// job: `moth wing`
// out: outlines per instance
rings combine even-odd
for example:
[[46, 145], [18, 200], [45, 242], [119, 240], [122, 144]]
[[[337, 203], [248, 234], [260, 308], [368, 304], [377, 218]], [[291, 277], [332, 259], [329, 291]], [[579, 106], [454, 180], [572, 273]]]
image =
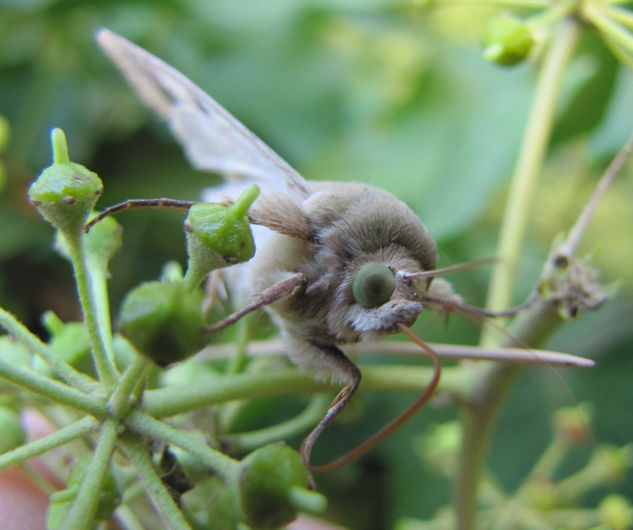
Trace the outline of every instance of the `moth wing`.
[[219, 173], [231, 181], [252, 181], [265, 186], [302, 194], [306, 192], [306, 182], [293, 168], [212, 98], [181, 73], [150, 53], [122, 37], [106, 29], [99, 29], [96, 38], [100, 46], [122, 72], [144, 103], [169, 123], [170, 129], [184, 147], [187, 156], [194, 167]]

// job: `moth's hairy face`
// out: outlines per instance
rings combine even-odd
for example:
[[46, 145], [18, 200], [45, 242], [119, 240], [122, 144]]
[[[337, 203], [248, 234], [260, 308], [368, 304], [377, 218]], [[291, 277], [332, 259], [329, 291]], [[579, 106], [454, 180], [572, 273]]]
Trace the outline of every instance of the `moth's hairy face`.
[[[336, 330], [336, 334], [351, 342], [360, 340], [373, 339], [386, 334], [397, 332], [399, 324], [410, 326], [414, 323], [423, 308], [423, 298], [430, 284], [430, 278], [407, 278], [404, 273], [420, 272], [422, 268], [416, 260], [409, 256], [405, 248], [395, 255], [385, 256], [381, 260], [376, 256], [369, 256], [350, 265], [345, 272], [344, 279], [338, 287], [328, 319], [331, 328]], [[363, 272], [363, 267], [369, 264], [377, 264], [385, 269], [384, 275], [391, 274], [393, 279], [393, 291], [385, 300], [369, 305], [359, 298], [359, 294], [355, 293], [354, 284]]]

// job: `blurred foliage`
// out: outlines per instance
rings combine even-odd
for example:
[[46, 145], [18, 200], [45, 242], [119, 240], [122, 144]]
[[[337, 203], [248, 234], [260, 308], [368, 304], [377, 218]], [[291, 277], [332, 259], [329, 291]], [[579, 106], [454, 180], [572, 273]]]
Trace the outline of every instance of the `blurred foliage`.
[[[293, 1], [183, 0], [81, 2], [69, 0], [0, 1], [0, 111], [9, 126], [0, 121], [0, 302], [36, 330], [42, 312], [50, 307], [66, 321], [78, 318], [68, 266], [48, 250], [53, 236], [26, 202], [26, 186], [49, 160], [48, 133], [51, 126], [63, 127], [69, 138], [72, 158], [96, 171], [106, 183], [102, 206], [128, 198], [165, 196], [192, 199], [218, 178], [192, 170], [164, 128], [144, 110], [92, 40], [95, 29], [104, 25], [147, 48], [192, 78], [308, 178], [364, 181], [389, 190], [412, 206], [440, 244], [442, 265], [493, 255], [508, 180], [517, 153], [537, 71], [532, 62], [507, 70], [483, 60], [478, 39], [494, 9], [458, 6], [429, 12], [415, 3], [386, 0]], [[552, 144], [525, 245], [517, 302], [532, 289], [552, 238], [569, 227], [592, 190], [593, 184], [633, 128], [633, 74], [620, 66], [597, 36], [587, 29], [567, 76]], [[597, 368], [562, 373], [575, 397], [595, 403], [597, 442], [624, 443], [632, 439], [630, 378], [632, 373], [633, 259], [633, 182], [630, 163], [603, 200], [583, 242], [581, 253], [592, 253], [607, 282], [621, 282], [617, 300], [557, 333], [549, 347], [597, 359]], [[450, 498], [449, 481], [427, 468], [414, 452], [430, 425], [455, 417], [453, 408], [429, 408], [372, 454], [342, 471], [319, 478], [319, 486], [331, 500], [330, 518], [353, 528], [387, 528], [401, 517], [429, 517]], [[490, 465], [507, 489], [514, 488], [549, 440], [548, 418], [556, 404], [570, 404], [568, 392], [546, 366], [529, 370], [513, 392], [491, 443]], [[115, 310], [125, 292], [140, 281], [155, 279], [165, 261], [185, 257], [180, 213], [134, 212], [121, 215], [125, 250], [113, 259], [111, 291]], [[407, 396], [366, 396], [344, 417], [329, 429], [315, 450], [317, 461], [329, 459], [376, 429], [405, 405]], [[420, 328], [428, 340], [456, 342], [475, 340], [476, 326], [453, 319], [448, 327], [424, 323]], [[483, 303], [488, 271], [477, 269], [454, 278], [456, 289], [472, 303]], [[633, 498], [631, 479], [613, 490]], [[587, 496], [587, 507], [595, 507], [600, 496]], [[275, 414], [267, 400], [265, 413]]]

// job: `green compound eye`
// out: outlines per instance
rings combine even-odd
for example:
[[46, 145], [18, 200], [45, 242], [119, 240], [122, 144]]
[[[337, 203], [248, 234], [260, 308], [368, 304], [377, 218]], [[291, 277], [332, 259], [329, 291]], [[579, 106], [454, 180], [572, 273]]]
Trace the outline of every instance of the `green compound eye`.
[[379, 263], [369, 263], [362, 266], [357, 273], [353, 283], [352, 289], [353, 297], [358, 304], [365, 308], [371, 308], [380, 306], [387, 301], [395, 290], [395, 278], [393, 272], [385, 264]]

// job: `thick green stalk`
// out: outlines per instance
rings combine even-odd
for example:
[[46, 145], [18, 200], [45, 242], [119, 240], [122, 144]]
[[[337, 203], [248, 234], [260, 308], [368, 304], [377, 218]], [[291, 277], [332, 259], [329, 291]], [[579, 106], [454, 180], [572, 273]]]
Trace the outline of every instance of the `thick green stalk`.
[[91, 280], [85, 257], [83, 246], [83, 234], [72, 236], [66, 233], [66, 240], [74, 270], [76, 284], [84, 319], [90, 342], [95, 366], [100, 379], [109, 390], [116, 385], [117, 376], [106, 352], [105, 341], [101, 333], [110, 333], [110, 329], [104, 330], [99, 327], [99, 319], [91, 284]]
[[88, 377], [74, 369], [63, 361], [42, 342], [37, 336], [33, 334], [10, 313], [0, 307], [0, 326], [4, 328], [7, 332], [23, 344], [31, 351], [43, 359], [51, 368], [55, 373], [68, 383], [85, 392], [90, 392], [98, 388], [97, 383]]
[[234, 451], [250, 451], [269, 443], [281, 440], [285, 440], [302, 432], [308, 431], [314, 427], [324, 415], [331, 400], [330, 395], [322, 394], [314, 397], [303, 411], [294, 417], [286, 421], [259, 430], [228, 435], [221, 438], [222, 444], [230, 447]]
[[85, 394], [67, 385], [37, 374], [29, 370], [15, 366], [0, 359], [0, 377], [4, 378], [17, 386], [24, 388], [35, 394], [55, 402], [92, 415], [101, 418], [107, 416], [107, 410], [104, 404], [95, 398]]
[[[513, 177], [502, 225], [497, 255], [499, 262], [493, 273], [486, 308], [493, 310], [503, 310], [511, 305], [521, 247], [537, 181], [542, 169], [544, 157], [554, 121], [556, 104], [560, 91], [564, 71], [571, 58], [579, 33], [579, 25], [575, 20], [565, 19], [561, 23], [557, 34], [550, 46], [540, 74]], [[495, 344], [494, 331], [485, 325], [481, 343], [487, 345]]]
[[151, 458], [146, 450], [142, 438], [136, 438], [124, 442], [123, 446], [128, 457], [136, 468], [139, 476], [147, 492], [150, 496], [155, 506], [164, 520], [171, 528], [179, 530], [192, 529], [188, 522], [156, 472]]
[[17, 464], [62, 445], [96, 430], [98, 423], [91, 417], [85, 417], [76, 422], [64, 427], [53, 433], [16, 448], [9, 452], [5, 453], [0, 456], [0, 469]]
[[210, 447], [202, 436], [176, 429], [139, 411], [133, 411], [125, 420], [126, 425], [133, 431], [148, 437], [153, 437], [161, 439], [186, 451], [196, 456], [212, 469], [229, 481], [234, 480], [238, 470], [239, 462]]
[[[547, 53], [537, 86], [517, 164], [504, 219], [498, 254], [500, 263], [493, 276], [488, 305], [492, 310], [510, 306], [521, 244], [537, 178], [540, 173], [555, 114], [555, 106], [560, 90], [563, 73], [571, 58], [579, 33], [579, 24], [572, 19], [563, 21]], [[478, 487], [493, 426], [501, 404], [519, 371], [519, 367], [503, 365], [497, 366], [486, 363], [471, 373], [473, 382], [467, 394], [467, 405], [462, 414], [463, 437], [459, 460], [458, 476], [455, 482], [454, 503], [457, 520], [457, 527], [461, 530], [476, 529], [477, 501]], [[491, 329], [486, 329], [481, 343], [489, 344], [494, 342]], [[529, 344], [530, 329], [525, 329], [523, 334], [514, 336]]]
[[108, 406], [114, 417], [121, 417], [131, 405], [131, 399], [134, 391], [138, 384], [146, 379], [148, 370], [151, 365], [150, 361], [139, 354], [122, 375], [118, 385], [112, 394], [108, 403]]
[[[314, 393], [341, 390], [337, 386], [315, 380], [309, 375], [294, 369], [282, 371], [252, 374], [248, 373], [196, 381], [188, 385], [175, 385], [145, 392], [143, 399], [144, 409], [154, 417], [166, 417], [188, 412], [204, 407], [238, 399], [248, 399], [276, 395]], [[425, 367], [401, 366], [383, 366], [379, 367], [364, 367], [362, 389], [368, 390], [419, 392], [423, 391], [431, 377], [432, 369]], [[446, 369], [444, 373], [441, 388], [453, 391], [464, 387], [465, 381], [463, 371]]]
[[103, 424], [94, 454], [86, 470], [85, 478], [82, 482], [75, 500], [61, 527], [71, 530], [87, 528], [91, 528], [94, 522], [94, 515], [98, 505], [101, 485], [109, 469], [111, 458], [115, 448], [117, 437], [117, 423], [113, 420], [106, 420]]

